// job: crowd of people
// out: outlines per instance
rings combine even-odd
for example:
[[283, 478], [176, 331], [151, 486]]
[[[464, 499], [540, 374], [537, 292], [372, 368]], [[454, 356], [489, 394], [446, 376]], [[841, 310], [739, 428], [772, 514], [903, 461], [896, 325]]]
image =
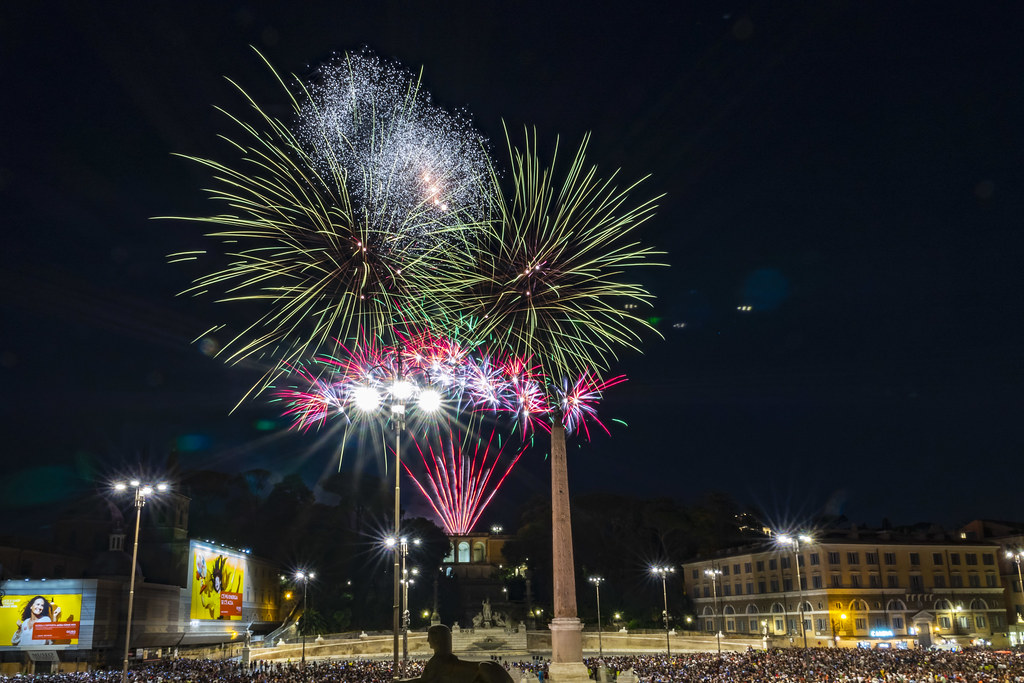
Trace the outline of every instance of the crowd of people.
[[[984, 650], [949, 651], [835, 648], [814, 649], [752, 650], [742, 653], [685, 653], [674, 656], [645, 656], [607, 657], [602, 663], [614, 673], [631, 669], [642, 683], [775, 683], [788, 682], [813, 683], [1024, 683], [1024, 657], [1012, 652]], [[599, 663], [588, 659], [588, 666], [594, 667]]]
[[[630, 671], [643, 683], [1024, 683], [1024, 653], [984, 650], [965, 651], [834, 649], [819, 648], [715, 653], [681, 653], [673, 655], [632, 655], [585, 659], [595, 678], [603, 667], [607, 672], [606, 680], [613, 681], [620, 672]], [[332, 659], [301, 662], [253, 662], [249, 664], [227, 661], [194, 660], [181, 658], [133, 668], [129, 673], [130, 683], [391, 683], [392, 661], [369, 659], [347, 660]], [[0, 683], [119, 683], [121, 669], [0, 677]], [[521, 682], [547, 681], [547, 660], [537, 659], [526, 661], [503, 660], [502, 664]], [[410, 661], [402, 677], [419, 676], [424, 661]]]

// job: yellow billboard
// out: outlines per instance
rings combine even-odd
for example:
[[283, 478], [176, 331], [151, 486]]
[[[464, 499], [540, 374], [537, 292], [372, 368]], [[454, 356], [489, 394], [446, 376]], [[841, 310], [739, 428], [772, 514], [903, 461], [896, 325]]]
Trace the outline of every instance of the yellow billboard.
[[0, 645], [29, 649], [49, 645], [78, 645], [83, 598], [81, 594], [47, 594], [43, 595], [6, 595], [0, 602]]
[[242, 556], [193, 544], [190, 581], [191, 585], [190, 619], [242, 620], [242, 608], [245, 558]]

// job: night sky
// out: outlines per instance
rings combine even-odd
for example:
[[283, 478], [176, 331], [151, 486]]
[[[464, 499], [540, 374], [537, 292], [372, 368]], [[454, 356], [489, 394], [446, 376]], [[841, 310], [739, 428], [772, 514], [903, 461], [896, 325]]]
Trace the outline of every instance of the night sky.
[[[1024, 304], [1021, 258], [1024, 253], [1024, 6], [1019, 3], [823, 2], [681, 3], [669, 11], [635, 3], [120, 3], [4, 3], [0, 11], [4, 96], [0, 145], [0, 199], [3, 209], [1, 526], [25, 529], [66, 500], [139, 465], [157, 472], [173, 445], [185, 466], [237, 471], [257, 467], [302, 474], [311, 483], [338, 466], [330, 448], [316, 447], [317, 436], [286, 432], [277, 408], [259, 400], [231, 410], [255, 379], [254, 368], [226, 367], [191, 342], [212, 324], [244, 311], [178, 296], [196, 273], [166, 263], [167, 253], [208, 246], [198, 225], [151, 218], [215, 213], [203, 193], [206, 174], [174, 153], [228, 158], [217, 134], [234, 132], [216, 106], [239, 112], [246, 107], [225, 77], [235, 80], [271, 111], [285, 112], [283, 92], [250, 46], [257, 47], [280, 72], [307, 75], [333, 53], [365, 47], [419, 72], [436, 105], [470, 111], [478, 128], [500, 148], [503, 120], [514, 130], [533, 125], [548, 143], [558, 134], [571, 147], [592, 130], [591, 160], [629, 181], [650, 174], [634, 197], [666, 195], [641, 237], [665, 252], [670, 267], [644, 272], [664, 340], [649, 336], [642, 355], [625, 352], [616, 368], [630, 379], [609, 394], [601, 411], [613, 433], [569, 450], [572, 489], [693, 499], [716, 489], [764, 509], [773, 524], [795, 524], [824, 511], [867, 523], [933, 521], [953, 525], [981, 517], [1023, 520]], [[498, 521], [535, 488], [547, 487], [542, 449], [526, 458], [488, 521]]]

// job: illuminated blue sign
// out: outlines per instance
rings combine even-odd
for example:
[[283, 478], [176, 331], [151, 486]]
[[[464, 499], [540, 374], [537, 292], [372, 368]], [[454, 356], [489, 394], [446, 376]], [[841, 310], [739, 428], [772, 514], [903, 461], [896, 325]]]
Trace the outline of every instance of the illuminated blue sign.
[[868, 633], [871, 637], [886, 638], [895, 636], [893, 630], [872, 630]]

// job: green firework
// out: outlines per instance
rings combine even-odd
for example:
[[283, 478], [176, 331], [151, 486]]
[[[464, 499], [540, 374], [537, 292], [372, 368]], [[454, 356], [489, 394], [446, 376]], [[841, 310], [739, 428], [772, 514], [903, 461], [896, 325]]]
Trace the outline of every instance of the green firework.
[[474, 277], [466, 279], [468, 291], [464, 298], [480, 320], [479, 335], [518, 356], [531, 355], [550, 377], [575, 376], [587, 369], [604, 371], [621, 348], [637, 348], [642, 332], [655, 329], [634, 311], [648, 307], [653, 296], [629, 276], [635, 267], [653, 264], [649, 260], [660, 253], [639, 243], [635, 230], [654, 215], [656, 198], [632, 204], [629, 194], [641, 181], [621, 188], [615, 184], [617, 172], [603, 179], [586, 159], [589, 135], [585, 137], [567, 167], [558, 168], [558, 145], [548, 166], [538, 156], [536, 136], [527, 134], [522, 150], [507, 141], [511, 170], [507, 192], [498, 173], [491, 170], [493, 230], [480, 234], [479, 264]]

